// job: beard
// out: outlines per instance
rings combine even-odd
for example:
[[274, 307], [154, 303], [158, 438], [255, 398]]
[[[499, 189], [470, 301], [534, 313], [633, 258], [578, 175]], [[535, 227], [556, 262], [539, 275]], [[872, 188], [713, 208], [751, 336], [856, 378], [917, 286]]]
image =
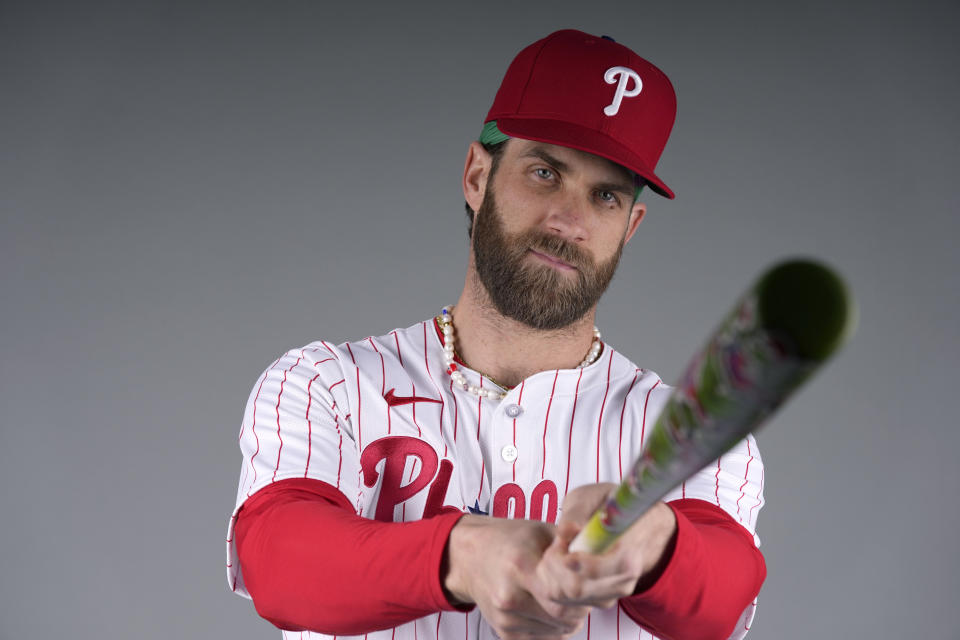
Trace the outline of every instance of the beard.
[[[597, 263], [581, 248], [555, 235], [532, 229], [513, 236], [506, 235], [491, 183], [475, 218], [472, 240], [477, 274], [491, 301], [499, 313], [534, 329], [553, 330], [567, 327], [581, 319], [595, 306], [613, 278], [624, 246], [622, 238], [615, 254], [605, 262]], [[527, 257], [530, 249], [549, 254], [576, 268], [572, 275], [545, 264], [531, 264]]]

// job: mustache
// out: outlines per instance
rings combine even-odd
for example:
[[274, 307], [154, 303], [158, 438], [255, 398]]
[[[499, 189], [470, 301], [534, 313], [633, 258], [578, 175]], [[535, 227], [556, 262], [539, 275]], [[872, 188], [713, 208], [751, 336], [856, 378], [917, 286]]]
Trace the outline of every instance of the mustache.
[[591, 264], [590, 260], [584, 251], [575, 245], [557, 236], [540, 232], [530, 232], [524, 243], [532, 249], [549, 254], [579, 269]]

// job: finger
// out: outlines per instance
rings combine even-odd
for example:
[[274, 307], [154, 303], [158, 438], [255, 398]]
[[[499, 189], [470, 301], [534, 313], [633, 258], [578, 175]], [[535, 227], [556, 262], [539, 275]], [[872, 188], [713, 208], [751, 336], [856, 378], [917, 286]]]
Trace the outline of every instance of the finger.
[[563, 634], [570, 633], [576, 620], [565, 617], [561, 619], [547, 611], [530, 591], [514, 594], [511, 598], [496, 603], [498, 628], [516, 633], [527, 633], [536, 635]]
[[560, 603], [551, 598], [561, 594], [556, 588], [555, 576], [560, 575], [556, 572], [555, 563], [540, 563], [536, 571], [531, 575], [526, 584], [529, 592], [538, 602], [541, 608], [554, 619], [564, 623], [566, 633], [573, 633], [581, 626], [589, 612], [589, 607], [576, 604]]
[[558, 626], [547, 626], [534, 623], [527, 619], [507, 616], [501, 619], [488, 620], [501, 638], [505, 639], [509, 637], [536, 638], [540, 640], [548, 638], [565, 638], [579, 629], [581, 620]]
[[595, 510], [600, 507], [609, 495], [617, 487], [610, 483], [602, 483], [582, 486], [568, 493], [564, 500], [559, 522], [571, 522], [582, 528], [592, 515]]
[[619, 555], [606, 555], [594, 556], [590, 554], [564, 552], [559, 543], [548, 548], [537, 567], [535, 574], [537, 584], [532, 584], [527, 588], [540, 602], [546, 611], [552, 614], [549, 603], [571, 606], [610, 606], [616, 599], [632, 594], [640, 574], [630, 562]]
[[562, 548], [563, 551], [567, 551], [571, 542], [577, 535], [582, 528], [570, 520], [562, 520], [558, 525], [555, 537], [552, 544]]
[[556, 604], [569, 607], [587, 606], [606, 608], [612, 606], [621, 598], [629, 596], [633, 593], [637, 581], [634, 576], [627, 574], [621, 574], [588, 581], [574, 582], [569, 583], [552, 599]]
[[568, 553], [563, 565], [569, 570], [579, 574], [584, 580], [593, 580], [615, 575], [631, 573], [638, 575], [642, 566], [642, 558], [638, 552], [629, 553], [616, 549], [597, 555], [585, 552], [578, 552]]

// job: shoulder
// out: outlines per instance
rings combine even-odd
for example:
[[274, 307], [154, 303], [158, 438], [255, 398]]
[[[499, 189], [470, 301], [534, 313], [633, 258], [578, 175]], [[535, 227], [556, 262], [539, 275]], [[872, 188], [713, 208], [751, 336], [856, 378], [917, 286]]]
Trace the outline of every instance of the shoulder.
[[584, 380], [580, 390], [586, 391], [599, 387], [604, 388], [623, 389], [646, 392], [650, 391], [658, 396], [662, 394], [669, 395], [670, 387], [666, 385], [655, 371], [639, 366], [627, 357], [605, 342], [604, 347], [598, 360], [584, 369]]
[[381, 335], [366, 337], [348, 341], [335, 345], [329, 345], [331, 351], [345, 362], [358, 366], [371, 361], [379, 364], [384, 358], [391, 358], [403, 363], [416, 361], [418, 357], [422, 359], [425, 350], [437, 348], [441, 346], [433, 317], [404, 328], [396, 328]]
[[397, 328], [378, 336], [371, 336], [339, 342], [321, 339], [287, 350], [264, 371], [269, 378], [270, 373], [287, 371], [299, 373], [314, 369], [322, 373], [335, 370], [342, 371], [375, 365], [379, 368], [384, 360], [416, 362], [418, 352], [421, 357], [425, 350], [441, 347], [434, 321], [430, 318], [405, 328]]

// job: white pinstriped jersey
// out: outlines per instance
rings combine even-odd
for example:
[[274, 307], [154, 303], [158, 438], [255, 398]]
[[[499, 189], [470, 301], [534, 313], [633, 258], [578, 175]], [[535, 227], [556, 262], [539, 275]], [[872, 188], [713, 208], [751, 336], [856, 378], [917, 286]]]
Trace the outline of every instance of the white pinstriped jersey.
[[[288, 478], [314, 478], [338, 487], [364, 517], [398, 521], [414, 521], [445, 507], [555, 522], [566, 492], [587, 483], [619, 481], [639, 452], [670, 391], [656, 374], [639, 368], [606, 344], [598, 360], [586, 368], [538, 372], [510, 391], [504, 399], [480, 399], [453, 385], [445, 370], [441, 339], [432, 319], [380, 336], [334, 346], [322, 340], [288, 352], [264, 372], [252, 390], [239, 436], [243, 459], [236, 509], [253, 493], [273, 482]], [[697, 498], [719, 505], [755, 537], [755, 522], [762, 504], [763, 466], [752, 435], [664, 498]], [[476, 609], [469, 613], [443, 611], [388, 630], [357, 636], [369, 640], [487, 639], [496, 637]], [[654, 638], [616, 608], [593, 611], [577, 638]], [[235, 510], [229, 524], [227, 544], [228, 580], [232, 590], [248, 598], [233, 541]], [[731, 639], [746, 635], [756, 602], [746, 608]], [[314, 632], [283, 632], [285, 639], [326, 639], [334, 637]], [[462, 366], [469, 381], [487, 387], [493, 382]]]

